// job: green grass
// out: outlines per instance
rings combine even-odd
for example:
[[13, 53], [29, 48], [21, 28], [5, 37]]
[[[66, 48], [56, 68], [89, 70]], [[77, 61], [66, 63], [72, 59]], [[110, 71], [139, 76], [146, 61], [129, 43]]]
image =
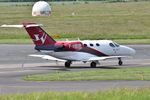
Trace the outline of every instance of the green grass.
[[[31, 15], [31, 11], [32, 7], [30, 6], [0, 6], [1, 11], [0, 14], [0, 24], [19, 24], [26, 21], [29, 22], [35, 22], [44, 24], [44, 28], [49, 34], [53, 36], [57, 39], [64, 38], [71, 38], [90, 39], [111, 39], [115, 40], [122, 39], [137, 39], [136, 43], [141, 43], [141, 38], [144, 42], [144, 39], [150, 39], [150, 15], [149, 11], [150, 7], [150, 2], [139, 2], [117, 3], [106, 3], [96, 2], [98, 3], [80, 4], [71, 4], [61, 5], [57, 4], [53, 5], [52, 6], [53, 11], [51, 16], [49, 17], [32, 17]], [[0, 39], [5, 39], [6, 43], [12, 42], [8, 40], [10, 40], [11, 39], [30, 39], [24, 29], [6, 28], [0, 28]], [[71, 16], [72, 12], [75, 12], [75, 16]], [[55, 35], [57, 35], [60, 37], [55, 37]]]
[[120, 39], [116, 40], [113, 40], [116, 42], [122, 44], [150, 44], [150, 39]]
[[29, 81], [77, 81], [94, 80], [150, 80], [150, 67], [143, 67], [141, 68], [133, 68], [117, 69], [109, 69], [111, 70], [105, 69], [90, 70], [86, 71], [72, 72], [65, 71], [67, 72], [62, 71], [58, 71], [51, 73], [46, 74], [30, 75], [24, 77], [23, 79]]
[[31, 39], [0, 39], [0, 44], [29, 44], [33, 43]]
[[95, 92], [91, 93], [93, 92], [51, 92], [37, 93], [21, 94], [2, 95], [0, 95], [0, 100], [149, 100], [150, 98], [150, 90], [149, 88], [139, 89], [130, 89], [127, 88], [123, 89], [116, 89], [104, 91]]
[[[116, 39], [118, 40], [113, 40], [116, 41], [117, 43], [124, 44], [150, 44], [150, 39]], [[31, 39], [0, 39], [0, 44], [29, 44], [33, 43]], [[69, 40], [79, 40], [76, 38], [65, 38], [67, 39], [61, 38], [63, 39], [55, 39], [58, 41], [66, 41], [66, 39]]]
[[[150, 39], [116, 39], [118, 40], [113, 40], [120, 44], [150, 44]], [[31, 44], [32, 43], [33, 44], [32, 40], [30, 39], [0, 39], [0, 44]], [[66, 41], [66, 39], [69, 40], [79, 40], [77, 39], [71, 38], [67, 38], [65, 39], [55, 39], [58, 41]]]

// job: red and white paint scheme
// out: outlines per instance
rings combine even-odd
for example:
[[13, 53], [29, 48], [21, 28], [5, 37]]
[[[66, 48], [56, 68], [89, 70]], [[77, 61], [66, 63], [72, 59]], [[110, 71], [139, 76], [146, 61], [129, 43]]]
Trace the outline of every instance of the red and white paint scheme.
[[[28, 56], [39, 57], [49, 60], [61, 61], [65, 61], [65, 67], [69, 68], [73, 61], [80, 61], [86, 63], [86, 62], [90, 62], [90, 66], [93, 68], [96, 67], [97, 64], [99, 64], [99, 61], [102, 60], [117, 58], [119, 60], [118, 63], [120, 65], [124, 64], [123, 63], [121, 59], [122, 58], [132, 56], [135, 54], [135, 50], [131, 48], [126, 46], [120, 45], [110, 40], [87, 40], [79, 41], [81, 40], [75, 41], [56, 41], [43, 30], [38, 24], [34, 23], [24, 23], [21, 26], [25, 28], [29, 35], [32, 39], [35, 45], [35, 49], [40, 52], [44, 53], [44, 55], [40, 55], [34, 54]], [[15, 26], [15, 25], [4, 25], [1, 27], [15, 27]], [[16, 26], [17, 27], [19, 27], [20, 26]]]

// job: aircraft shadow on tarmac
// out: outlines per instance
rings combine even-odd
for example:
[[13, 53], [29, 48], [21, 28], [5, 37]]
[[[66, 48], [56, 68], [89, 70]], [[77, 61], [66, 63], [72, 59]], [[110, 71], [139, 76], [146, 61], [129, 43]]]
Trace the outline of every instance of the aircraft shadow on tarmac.
[[115, 65], [105, 65], [107, 66], [103, 65], [100, 65], [95, 68], [91, 68], [90, 66], [86, 66], [82, 65], [81, 66], [77, 65], [73, 65], [69, 68], [65, 68], [64, 66], [59, 65], [45, 66], [36, 66], [39, 67], [44, 68], [48, 68], [52, 69], [50, 68], [55, 69], [55, 68], [58, 69], [119, 69], [124, 68], [137, 67], [141, 67], [141, 65], [139, 64], [125, 64], [121, 66]]
[[120, 69], [124, 68], [137, 67], [142, 67], [138, 64], [125, 64], [121, 66], [115, 65], [109, 65], [103, 66], [105, 65], [101, 66], [100, 65], [95, 68], [91, 68], [90, 66], [84, 66], [74, 65], [69, 68], [65, 68], [64, 66], [58, 65], [54, 65], [48, 66], [50, 65], [42, 66], [39, 65], [28, 69], [33, 70], [55, 70], [66, 71], [70, 71], [70, 69], [83, 69], [81, 70], [85, 69], [85, 70], [89, 69], [93, 70], [94, 69]]
[[71, 66], [70, 68], [66, 68], [63, 66], [38, 66], [36, 66], [41, 68], [39, 69], [43, 68], [46, 68], [50, 70], [62, 70], [66, 71], [70, 69], [119, 69], [122, 67], [118, 66], [114, 66], [116, 67], [112, 66], [97, 66], [96, 68], [92, 68], [88, 66]]

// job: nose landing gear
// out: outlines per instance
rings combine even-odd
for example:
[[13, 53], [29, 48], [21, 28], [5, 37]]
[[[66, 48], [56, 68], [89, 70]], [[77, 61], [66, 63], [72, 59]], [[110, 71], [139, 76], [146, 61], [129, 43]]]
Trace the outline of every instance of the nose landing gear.
[[118, 60], [118, 65], [121, 66], [123, 65], [123, 63], [121, 59], [122, 58], [118, 58], [119, 62]]

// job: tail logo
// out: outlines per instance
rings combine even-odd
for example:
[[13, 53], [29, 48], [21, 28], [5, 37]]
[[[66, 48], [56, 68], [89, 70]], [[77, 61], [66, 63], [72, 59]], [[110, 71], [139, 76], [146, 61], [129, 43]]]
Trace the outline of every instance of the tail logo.
[[43, 34], [40, 38], [39, 34], [34, 34], [35, 39], [32, 40], [35, 41], [41, 41], [42, 43], [43, 44], [44, 44], [47, 37], [47, 34]]

